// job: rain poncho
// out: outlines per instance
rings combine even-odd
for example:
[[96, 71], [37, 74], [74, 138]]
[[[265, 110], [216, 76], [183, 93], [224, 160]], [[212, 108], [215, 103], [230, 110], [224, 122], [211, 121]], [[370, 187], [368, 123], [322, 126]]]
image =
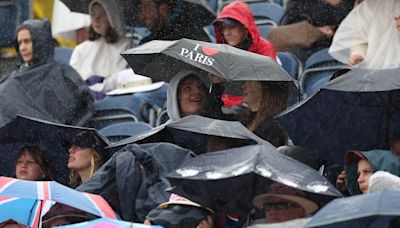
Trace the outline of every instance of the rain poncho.
[[52, 42], [50, 23], [46, 20], [30, 20], [23, 23], [30, 31], [32, 38], [33, 54], [32, 61], [29, 65], [25, 63], [19, 69], [14, 71], [5, 81], [0, 84], [0, 127], [13, 119], [19, 114], [71, 125], [83, 125], [90, 119], [94, 109], [92, 100], [88, 89], [76, 71], [69, 66], [53, 61], [54, 49]]
[[87, 192], [100, 194], [112, 205], [114, 205], [114, 209], [120, 208], [119, 214], [125, 220], [137, 222], [143, 222], [149, 211], [155, 208], [160, 204], [169, 200], [170, 193], [164, 191], [170, 186], [165, 177], [166, 174], [176, 169], [182, 164], [194, 155], [191, 151], [169, 143], [151, 143], [142, 145], [132, 144], [127, 146], [118, 152], [99, 169], [90, 180], [78, 187], [78, 190]]
[[[228, 18], [233, 19], [240, 22], [248, 31], [251, 37], [252, 41], [250, 45], [247, 50], [261, 55], [268, 56], [275, 60], [277, 55], [276, 51], [274, 47], [270, 42], [263, 38], [262, 38], [255, 22], [254, 17], [250, 9], [247, 4], [239, 1], [235, 1], [235, 2], [225, 6], [216, 20], [217, 21], [224, 18]], [[215, 26], [215, 30], [217, 43], [225, 43], [223, 37], [222, 33], [219, 26]]]
[[120, 55], [120, 53], [130, 48], [130, 40], [125, 37], [122, 9], [117, 5], [112, 3], [116, 1], [95, 0], [91, 2], [89, 9], [92, 9], [93, 4], [97, 3], [101, 4], [106, 12], [110, 26], [115, 29], [118, 34], [119, 38], [116, 43], [107, 43], [105, 38], [101, 37], [94, 41], [87, 40], [76, 47], [71, 57], [70, 63], [79, 73], [84, 80], [85, 80], [95, 75], [104, 77], [104, 81], [90, 86], [90, 89], [100, 92], [101, 91], [107, 91], [115, 89], [117, 85], [117, 73], [128, 67], [127, 63]]
[[[372, 168], [372, 172], [381, 171], [386, 171], [392, 174], [399, 176], [400, 174], [400, 157], [392, 152], [387, 150], [373, 150], [369, 151], [364, 151], [360, 152], [369, 162]], [[345, 164], [346, 180], [346, 185], [349, 192], [352, 195], [361, 193], [359, 189], [357, 180], [358, 178], [357, 172], [358, 168], [358, 162], [352, 164]], [[347, 153], [352, 153], [351, 151]]]
[[395, 9], [400, 8], [400, 1], [394, 0], [383, 0], [379, 1], [373, 0], [366, 0], [352, 10], [340, 25], [335, 35], [331, 46], [329, 52], [333, 57], [341, 62], [347, 63], [351, 53], [364, 55], [364, 61], [359, 64], [358, 67], [373, 68], [379, 69], [399, 65], [400, 53], [400, 33], [396, 28], [395, 16], [399, 16]]

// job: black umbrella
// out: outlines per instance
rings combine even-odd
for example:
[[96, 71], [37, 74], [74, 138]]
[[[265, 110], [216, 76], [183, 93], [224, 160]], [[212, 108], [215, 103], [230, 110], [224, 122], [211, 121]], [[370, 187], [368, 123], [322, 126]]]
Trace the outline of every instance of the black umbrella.
[[[177, 0], [175, 5], [174, 12], [177, 13], [185, 13], [185, 19], [194, 21], [197, 25], [204, 26], [209, 25], [215, 18], [214, 13], [205, 0]], [[138, 26], [143, 24], [140, 20], [140, 0], [106, 0], [109, 1], [114, 1], [124, 9], [125, 24], [131, 26]], [[89, 13], [89, 5], [92, 0], [61, 0], [72, 12]]]
[[338, 197], [342, 195], [323, 177], [315, 170], [295, 160], [280, 153], [271, 145], [253, 145], [249, 146], [231, 149], [219, 152], [209, 153], [200, 155], [186, 162], [178, 169], [166, 176], [172, 185], [172, 192], [187, 198], [202, 205], [224, 213], [246, 214], [253, 208], [252, 203], [253, 197], [259, 194], [266, 193], [269, 185], [276, 182], [307, 192], [314, 197], [316, 202], [321, 202], [331, 197]]
[[29, 145], [35, 145], [47, 151], [48, 154], [53, 163], [56, 180], [62, 183], [66, 183], [68, 179], [68, 174], [69, 172], [67, 166], [68, 154], [66, 148], [62, 147], [65, 140], [69, 141], [73, 141], [74, 136], [81, 134], [89, 134], [98, 140], [102, 144], [105, 146], [109, 145], [109, 141], [96, 130], [91, 128], [78, 127], [54, 123], [38, 119], [22, 116], [17, 116], [16, 118], [7, 124], [0, 128], [0, 176], [9, 176], [13, 175], [18, 154], [23, 147]]
[[330, 82], [316, 94], [308, 99], [290, 108], [281, 114], [278, 119], [288, 132], [295, 145], [304, 146], [315, 151], [324, 157], [339, 164], [343, 164], [344, 155], [346, 151], [352, 149], [364, 151], [374, 149], [388, 149], [390, 139], [400, 135], [400, 68], [376, 70], [366, 69], [354, 69]]
[[295, 86], [296, 82], [282, 67], [269, 57], [264, 56], [246, 51], [224, 44], [217, 44], [187, 39], [182, 39], [174, 41], [159, 41], [161, 40], [152, 41], [126, 51], [121, 54], [127, 61], [131, 67], [136, 73], [148, 76], [152, 78], [156, 81], [168, 81], [179, 72], [183, 70], [190, 70], [205, 71], [220, 76], [229, 81], [257, 80], [264, 81], [279, 81], [288, 82]]
[[228, 142], [219, 140], [218, 142], [227, 144], [231, 147], [254, 144], [269, 144], [268, 142], [260, 138], [249, 130], [239, 122], [235, 121], [228, 121], [213, 119], [196, 115], [192, 115], [174, 121], [170, 121], [151, 130], [142, 134], [125, 139], [110, 146], [110, 150], [115, 151], [129, 144], [136, 143], [140, 144], [154, 142], [169, 142], [191, 150], [197, 154], [205, 153], [208, 139], [212, 136], [227, 139]]

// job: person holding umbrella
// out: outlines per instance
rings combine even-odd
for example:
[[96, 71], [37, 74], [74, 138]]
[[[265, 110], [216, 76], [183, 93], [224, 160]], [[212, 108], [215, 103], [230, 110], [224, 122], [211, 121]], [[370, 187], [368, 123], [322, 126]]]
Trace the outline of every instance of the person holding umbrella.
[[15, 177], [18, 179], [36, 181], [49, 181], [53, 180], [54, 176], [53, 167], [52, 163], [48, 156], [46, 151], [42, 150], [37, 146], [26, 146], [21, 149], [18, 157], [15, 168]]
[[90, 179], [93, 175], [97, 169], [99, 169], [103, 162], [106, 158], [106, 143], [91, 131], [83, 131], [75, 136], [71, 139], [65, 139], [64, 146], [68, 149], [69, 155], [67, 167], [70, 169], [70, 187], [76, 187]]
[[89, 8], [91, 19], [91, 24], [89, 28], [89, 40], [82, 43], [75, 48], [71, 56], [70, 65], [78, 71], [89, 87], [94, 93], [96, 99], [102, 99], [104, 94], [95, 92], [105, 92], [116, 88], [117, 81], [117, 72], [127, 68], [127, 63], [119, 54], [130, 47], [130, 40], [125, 37], [123, 14], [122, 10], [116, 1], [93, 0], [90, 4]]

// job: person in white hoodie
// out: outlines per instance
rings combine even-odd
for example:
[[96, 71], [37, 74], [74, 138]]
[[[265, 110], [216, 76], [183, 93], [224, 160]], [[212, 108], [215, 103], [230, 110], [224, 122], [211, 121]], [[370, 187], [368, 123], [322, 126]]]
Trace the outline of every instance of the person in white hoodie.
[[116, 88], [117, 80], [117, 73], [128, 67], [127, 62], [119, 54], [128, 49], [131, 43], [129, 39], [125, 37], [123, 16], [123, 12], [117, 0], [110, 1], [102, 0], [94, 0], [89, 4], [89, 9], [91, 20], [91, 24], [89, 28], [89, 40], [82, 43], [75, 48], [70, 61], [71, 66], [76, 69], [81, 76], [86, 82], [90, 89], [95, 92], [105, 92]]
[[207, 88], [201, 80], [198, 74], [194, 72], [190, 71], [182, 71], [173, 77], [173, 79], [169, 83], [167, 95], [167, 113], [170, 119], [170, 120], [174, 121], [186, 116], [193, 115], [198, 115], [202, 113], [204, 109], [207, 99]]
[[342, 22], [336, 32], [329, 50], [329, 53], [336, 59], [341, 62], [352, 66], [357, 65], [357, 67], [378, 69], [396, 67], [400, 65], [399, 59], [400, 55], [400, 1], [396, 0], [384, 0], [380, 1], [372, 0], [365, 0], [353, 9]]

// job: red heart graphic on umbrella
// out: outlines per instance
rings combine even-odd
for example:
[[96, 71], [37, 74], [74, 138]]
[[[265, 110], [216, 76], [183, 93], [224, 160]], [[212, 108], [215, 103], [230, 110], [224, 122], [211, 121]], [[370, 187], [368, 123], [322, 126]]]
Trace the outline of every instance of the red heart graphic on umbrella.
[[211, 56], [217, 54], [219, 51], [217, 49], [211, 48], [205, 46], [203, 47], [202, 48], [202, 49], [204, 53]]

